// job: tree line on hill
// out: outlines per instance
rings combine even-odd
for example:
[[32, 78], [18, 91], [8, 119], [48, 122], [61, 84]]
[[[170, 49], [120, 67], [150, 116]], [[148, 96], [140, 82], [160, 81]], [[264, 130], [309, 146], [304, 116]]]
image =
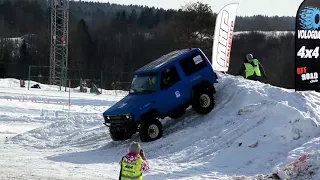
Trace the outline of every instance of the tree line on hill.
[[[201, 3], [194, 3], [186, 4], [179, 10], [167, 10], [151, 7], [131, 5], [127, 6], [108, 3], [102, 3], [70, 1], [69, 34], [69, 47], [68, 66], [70, 70], [68, 77], [72, 79], [102, 79], [101, 84], [103, 88], [112, 88], [112, 84], [116, 82], [126, 84], [130, 82], [132, 73], [141, 66], [173, 50], [194, 47], [198, 47], [202, 49], [209, 59], [211, 59], [212, 45], [212, 39], [214, 31], [216, 13], [212, 12], [209, 5]], [[38, 66], [49, 66], [50, 40], [50, 12], [48, 8], [48, 2], [43, 0], [0, 0], [0, 77], [9, 77], [27, 79], [29, 65]], [[235, 74], [242, 64], [246, 53], [251, 53], [261, 61], [264, 66], [268, 76], [269, 83], [280, 87], [293, 88], [293, 77], [294, 57], [292, 53], [294, 46], [294, 35], [289, 33], [283, 36], [269, 36], [255, 32], [247, 34], [241, 34], [234, 37], [231, 58], [230, 74]], [[257, 15], [248, 17], [237, 17], [235, 31], [294, 31], [295, 17], [272, 17]], [[42, 83], [48, 83], [49, 68], [45, 67], [32, 69], [33, 79], [40, 74], [44, 79]]]

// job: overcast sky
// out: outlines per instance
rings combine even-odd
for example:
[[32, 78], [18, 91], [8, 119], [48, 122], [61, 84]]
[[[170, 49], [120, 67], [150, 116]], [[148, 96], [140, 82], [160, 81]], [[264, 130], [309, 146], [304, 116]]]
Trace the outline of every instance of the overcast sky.
[[[87, 1], [105, 2], [130, 5], [130, 4], [141, 5], [152, 6], [157, 7], [161, 7], [165, 9], [178, 9], [187, 2], [197, 2], [197, 1], [205, 3], [205, 4], [209, 4], [214, 12], [218, 12], [220, 9], [222, 7], [229, 2], [233, 2], [237, 1], [240, 2], [238, 9], [238, 15], [244, 16], [245, 15], [255, 15], [259, 14], [271, 16], [275, 15], [284, 16], [296, 16], [296, 12], [299, 6], [303, 0], [89, 0]], [[83, 0], [81, 1], [85, 1], [87, 0]]]

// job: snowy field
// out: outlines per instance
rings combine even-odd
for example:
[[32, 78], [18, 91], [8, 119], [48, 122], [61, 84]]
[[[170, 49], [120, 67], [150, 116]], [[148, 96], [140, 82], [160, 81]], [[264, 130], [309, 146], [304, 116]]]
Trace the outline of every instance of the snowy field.
[[[144, 179], [148, 180], [179, 179], [190, 179], [194, 180], [207, 179], [269, 179], [265, 176], [277, 172], [281, 178], [287, 175], [287, 179], [320, 180], [320, 94], [315, 92], [296, 92], [256, 82], [247, 81], [239, 77], [224, 75], [216, 86], [216, 107], [210, 114], [203, 116], [195, 114], [192, 109], [188, 110], [185, 116], [178, 120], [164, 119], [163, 123], [165, 128], [163, 138], [156, 141], [142, 144], [151, 167], [150, 172], [144, 175]], [[55, 179], [73, 180], [88, 179], [118, 179], [120, 158], [127, 152], [128, 146], [132, 141], [140, 141], [138, 135], [129, 140], [121, 142], [112, 142], [107, 129], [103, 124], [102, 113], [124, 96], [126, 92], [103, 91], [102, 95], [79, 93], [77, 89], [71, 89], [71, 106], [69, 106], [69, 92], [58, 92], [56, 87], [41, 85], [42, 89], [35, 89], [19, 88], [19, 80], [9, 79], [0, 79], [0, 179]]]
[[267, 36], [268, 37], [277, 37], [286, 35], [290, 34], [294, 35], [295, 33], [295, 31], [235, 31], [234, 34], [234, 36], [242, 35], [244, 34], [248, 34], [254, 32], [263, 34]]

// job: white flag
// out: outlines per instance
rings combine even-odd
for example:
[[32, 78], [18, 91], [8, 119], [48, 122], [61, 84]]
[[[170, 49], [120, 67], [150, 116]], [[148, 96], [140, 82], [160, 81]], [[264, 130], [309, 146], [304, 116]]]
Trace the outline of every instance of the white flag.
[[212, 66], [215, 71], [227, 72], [229, 67], [232, 42], [233, 35], [236, 16], [236, 14], [239, 3], [230, 3], [222, 8], [217, 15], [215, 29], [213, 42], [212, 57]]

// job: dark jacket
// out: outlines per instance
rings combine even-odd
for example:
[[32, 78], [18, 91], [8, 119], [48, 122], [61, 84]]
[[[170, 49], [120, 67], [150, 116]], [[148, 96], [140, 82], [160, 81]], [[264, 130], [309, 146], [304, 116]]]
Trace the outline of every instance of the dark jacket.
[[[246, 67], [245, 66], [244, 64], [243, 64], [240, 69], [236, 75], [240, 75], [244, 76]], [[261, 81], [261, 77], [258, 76], [254, 73], [253, 75], [248, 77], [248, 79], [253, 80]], [[266, 78], [266, 74], [264, 69], [260, 62], [259, 63], [259, 68], [263, 77]], [[247, 58], [246, 60], [245, 58], [244, 63], [250, 63], [253, 67], [254, 65], [252, 61], [251, 63], [247, 61]]]

